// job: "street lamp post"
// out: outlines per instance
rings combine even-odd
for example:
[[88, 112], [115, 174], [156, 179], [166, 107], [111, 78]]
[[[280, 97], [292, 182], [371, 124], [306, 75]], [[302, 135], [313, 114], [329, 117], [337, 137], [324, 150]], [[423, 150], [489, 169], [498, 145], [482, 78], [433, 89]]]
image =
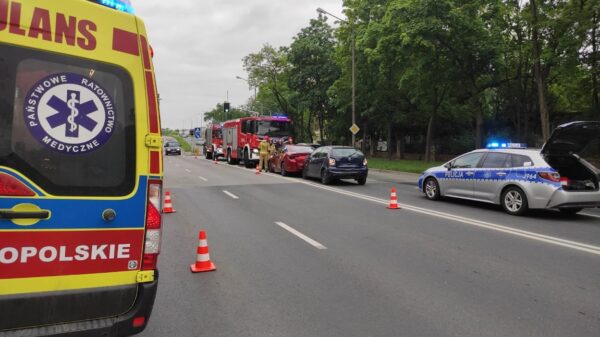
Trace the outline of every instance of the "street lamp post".
[[[355, 121], [356, 109], [356, 91], [355, 70], [356, 66], [355, 59], [355, 40], [354, 27], [353, 23], [342, 19], [330, 13], [319, 7], [316, 12], [323, 14], [328, 15], [342, 22], [349, 24], [351, 29], [352, 46], [351, 47], [352, 71], [351, 69], [352, 75], [351, 81], [352, 99], [351, 97], [352, 103], [352, 125], [355, 125], [356, 119]], [[352, 131], [352, 146], [355, 147], [355, 135]]]

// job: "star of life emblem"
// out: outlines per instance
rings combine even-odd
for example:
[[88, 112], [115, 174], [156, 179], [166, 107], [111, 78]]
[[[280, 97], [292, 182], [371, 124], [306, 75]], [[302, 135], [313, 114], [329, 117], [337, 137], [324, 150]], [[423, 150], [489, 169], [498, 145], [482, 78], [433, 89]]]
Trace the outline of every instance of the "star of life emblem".
[[99, 148], [109, 140], [115, 129], [115, 108], [111, 97], [108, 92], [93, 79], [74, 73], [59, 73], [50, 75], [40, 80], [32, 86], [25, 98], [24, 107], [24, 115], [26, 124], [33, 136], [44, 145], [56, 151], [66, 154], [82, 154], [93, 151]]

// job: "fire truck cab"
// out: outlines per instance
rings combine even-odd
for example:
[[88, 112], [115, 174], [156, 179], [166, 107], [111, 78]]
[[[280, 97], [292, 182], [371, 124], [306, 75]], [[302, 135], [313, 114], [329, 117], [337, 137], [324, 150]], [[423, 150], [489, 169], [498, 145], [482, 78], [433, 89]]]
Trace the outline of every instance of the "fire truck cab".
[[204, 146], [206, 159], [216, 159], [224, 156], [223, 148], [222, 124], [210, 124], [205, 128], [203, 137], [206, 141]]
[[255, 167], [259, 159], [259, 143], [265, 136], [269, 136], [274, 143], [278, 142], [291, 143], [293, 129], [292, 122], [287, 116], [261, 116], [259, 117], [245, 117], [225, 122], [223, 126], [223, 145], [227, 162], [232, 165], [242, 161], [247, 168]]

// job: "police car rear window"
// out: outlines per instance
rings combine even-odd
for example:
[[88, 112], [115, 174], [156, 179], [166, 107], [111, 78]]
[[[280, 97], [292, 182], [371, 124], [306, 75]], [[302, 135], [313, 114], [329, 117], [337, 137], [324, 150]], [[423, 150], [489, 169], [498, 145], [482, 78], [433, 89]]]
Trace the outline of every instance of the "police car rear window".
[[124, 69], [102, 63], [66, 56], [4, 45], [0, 44], [0, 166], [10, 167], [30, 179], [50, 194], [65, 196], [121, 196], [129, 194], [135, 186], [135, 143], [133, 89], [131, 78]]

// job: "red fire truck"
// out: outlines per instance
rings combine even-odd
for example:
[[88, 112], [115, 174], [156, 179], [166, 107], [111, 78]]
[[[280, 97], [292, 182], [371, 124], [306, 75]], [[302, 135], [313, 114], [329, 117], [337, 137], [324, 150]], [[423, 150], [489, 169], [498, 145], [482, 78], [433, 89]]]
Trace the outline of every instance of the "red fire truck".
[[204, 129], [204, 133], [203, 137], [205, 140], [205, 159], [216, 159], [220, 157], [224, 156], [223, 149], [222, 124], [215, 123], [217, 124], [210, 124]]
[[265, 136], [269, 136], [274, 143], [279, 142], [288, 143], [292, 143], [292, 133], [293, 129], [291, 120], [285, 116], [262, 116], [258, 117], [245, 117], [225, 122], [223, 126], [223, 145], [228, 164], [236, 164], [241, 160], [247, 168], [255, 167], [259, 159], [259, 143]]

